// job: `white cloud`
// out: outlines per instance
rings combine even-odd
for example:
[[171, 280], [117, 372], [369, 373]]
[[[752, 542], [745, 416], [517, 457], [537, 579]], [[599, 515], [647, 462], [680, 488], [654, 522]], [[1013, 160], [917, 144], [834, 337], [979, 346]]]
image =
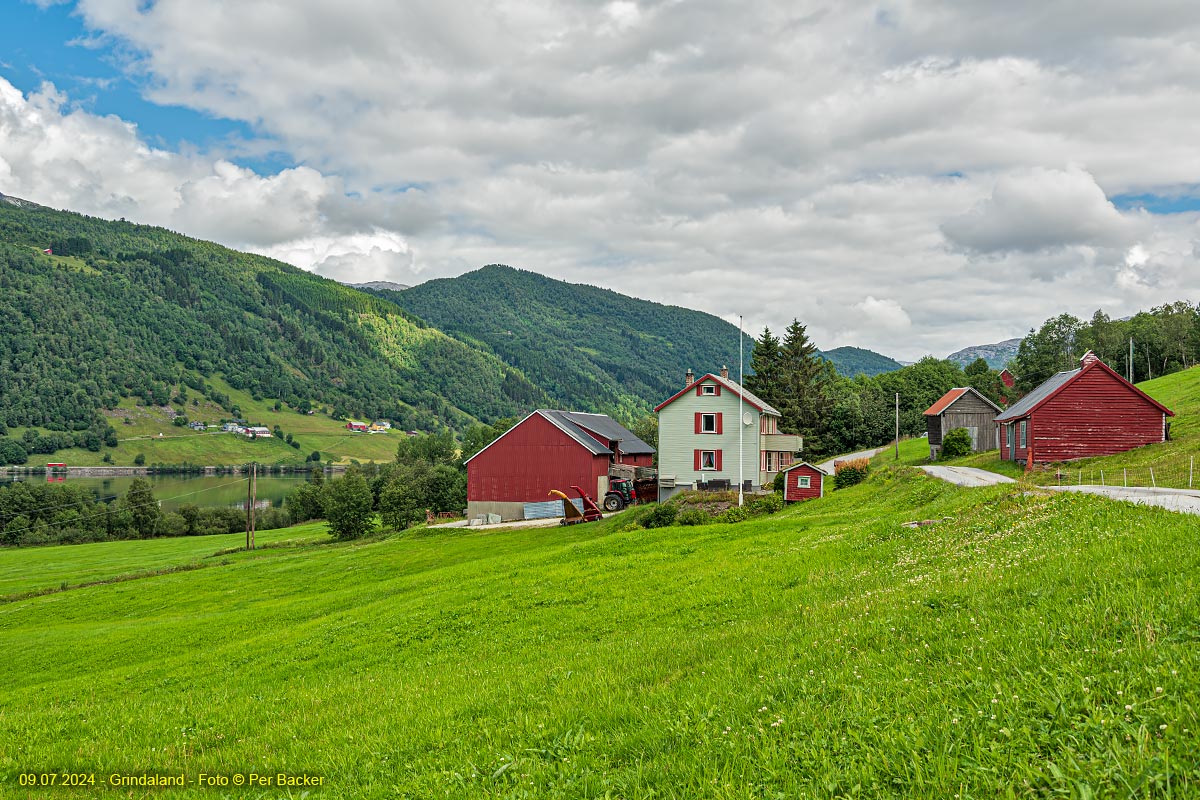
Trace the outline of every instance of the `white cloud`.
[[[1116, 316], [1186, 295], [1197, 264], [1197, 214], [1158, 216], [1116, 209], [1108, 198], [1121, 193], [1164, 192], [1200, 184], [1200, 48], [1200, 5], [1182, 0], [993, 3], [982, 0], [889, 0], [882, 5], [837, 4], [813, 11], [766, 0], [734, 4], [564, 0], [397, 2], [250, 4], [234, 0], [79, 0], [78, 12], [99, 40], [115, 43], [155, 100], [247, 122], [304, 166], [261, 177], [231, 165], [220, 154], [182, 156], [147, 147], [128, 123], [75, 112], [48, 91], [14, 104], [41, 117], [19, 147], [0, 139], [0, 178], [40, 201], [113, 216], [125, 215], [277, 254], [324, 273], [410, 282], [501, 262], [723, 315], [745, 314], [749, 331], [802, 319], [819, 345], [856, 344], [908, 359], [1017, 335], [1062, 310], [1088, 315], [1100, 304]], [[1139, 245], [1147, 258], [1136, 265], [1125, 257]]]

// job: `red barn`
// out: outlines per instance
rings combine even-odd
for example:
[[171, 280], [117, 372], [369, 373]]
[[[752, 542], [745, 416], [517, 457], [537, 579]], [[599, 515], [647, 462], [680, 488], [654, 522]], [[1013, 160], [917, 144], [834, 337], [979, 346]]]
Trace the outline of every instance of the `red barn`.
[[602, 478], [607, 480], [610, 463], [649, 467], [653, 465], [654, 449], [606, 415], [547, 410], [536, 410], [466, 461], [468, 480], [468, 517], [496, 513], [506, 520], [524, 519], [524, 504], [547, 502], [551, 488], [571, 494], [571, 485], [578, 485], [598, 500]]
[[1081, 360], [1081, 368], [1054, 375], [996, 418], [1002, 459], [1023, 462], [1028, 469], [1033, 463], [1046, 463], [1118, 453], [1148, 444], [1166, 440], [1169, 427], [1166, 417], [1175, 416], [1172, 412], [1123, 378], [1089, 351]]
[[822, 469], [806, 462], [801, 462], [791, 466], [784, 470], [785, 477], [784, 498], [785, 502], [791, 502], [807, 500], [823, 497], [824, 480], [829, 476]]

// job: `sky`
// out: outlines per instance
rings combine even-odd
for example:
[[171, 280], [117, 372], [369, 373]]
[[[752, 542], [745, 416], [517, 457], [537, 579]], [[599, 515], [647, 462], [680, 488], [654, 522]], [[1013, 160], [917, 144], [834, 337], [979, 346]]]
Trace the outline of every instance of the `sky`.
[[755, 333], [800, 319], [819, 348], [855, 345], [907, 360], [1016, 337], [1059, 313], [1125, 315], [1170, 301], [1200, 301], [1200, 6], [1192, 0], [899, 0], [837, 3], [596, 0], [367, 0], [260, 2], [237, 0], [9, 0], [0, 11], [0, 192], [58, 208], [147, 223], [274, 257], [337, 280], [415, 283], [499, 263], [718, 315]]

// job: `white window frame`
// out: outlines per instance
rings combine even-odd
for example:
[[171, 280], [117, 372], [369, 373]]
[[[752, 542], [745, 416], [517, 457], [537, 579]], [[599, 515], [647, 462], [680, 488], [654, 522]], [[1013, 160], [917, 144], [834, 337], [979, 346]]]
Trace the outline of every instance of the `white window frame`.
[[800, 476], [797, 476], [797, 488], [806, 489], [811, 488], [811, 476], [804, 475]]
[[[713, 434], [717, 433], [717, 413], [702, 413], [700, 429], [702, 434]], [[710, 419], [711, 421], [711, 429], [707, 424]]]
[[1019, 424], [1019, 433], [1020, 443], [1019, 447], [1022, 449], [1026, 449], [1028, 445], [1027, 442], [1027, 420], [1022, 420]]
[[[702, 450], [700, 456], [701, 471], [716, 471], [716, 450]], [[706, 462], [710, 462], [711, 466], [706, 466]]]
[[776, 453], [772, 451], [765, 451], [765, 471], [770, 472], [777, 471], [775, 463], [776, 459]]
[[701, 396], [716, 396], [717, 393], [715, 384], [707, 383], [701, 385]]

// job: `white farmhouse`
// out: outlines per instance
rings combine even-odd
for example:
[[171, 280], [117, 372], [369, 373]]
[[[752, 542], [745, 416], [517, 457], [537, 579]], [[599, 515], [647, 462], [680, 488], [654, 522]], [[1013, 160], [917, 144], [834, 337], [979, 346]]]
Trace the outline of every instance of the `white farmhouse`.
[[[696, 380], [691, 369], [687, 370], [684, 388], [658, 406], [660, 500], [679, 490], [695, 488], [698, 483], [727, 482], [731, 488], [736, 488], [740, 477], [751, 490], [770, 484], [776, 474], [792, 464], [796, 453], [802, 449], [802, 436], [779, 433], [779, 412], [729, 378], [727, 368], [722, 368], [719, 375], [710, 373]], [[739, 470], [739, 451], [743, 455]]]

